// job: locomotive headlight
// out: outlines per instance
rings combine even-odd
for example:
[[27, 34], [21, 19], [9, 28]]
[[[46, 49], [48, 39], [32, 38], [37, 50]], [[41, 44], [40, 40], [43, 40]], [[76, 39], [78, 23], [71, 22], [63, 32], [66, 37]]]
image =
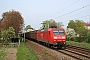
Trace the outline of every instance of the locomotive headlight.
[[54, 41], [56, 41], [55, 39]]
[[65, 36], [61, 37], [64, 38], [65, 38]]
[[54, 39], [57, 39], [57, 37], [54, 37]]
[[63, 41], [65, 41], [64, 39]]

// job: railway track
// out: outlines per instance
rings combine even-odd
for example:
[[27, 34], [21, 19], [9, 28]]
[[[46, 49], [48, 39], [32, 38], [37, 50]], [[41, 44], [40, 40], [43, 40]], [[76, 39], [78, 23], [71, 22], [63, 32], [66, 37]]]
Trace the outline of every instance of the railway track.
[[58, 52], [62, 53], [71, 57], [79, 60], [83, 60], [75, 56], [71, 53], [64, 50], [58, 50]]
[[56, 50], [59, 52], [69, 56], [76, 59], [81, 60], [90, 60], [90, 49], [87, 49], [79, 47], [68, 45], [67, 45], [65, 50]]
[[90, 56], [88, 55], [83, 54], [72, 50], [64, 49], [66, 50], [56, 50], [59, 52], [69, 56], [76, 59], [81, 60], [89, 60], [90, 58]]
[[68, 45], [67, 44], [66, 49], [75, 51], [83, 54], [88, 55], [90, 56], [90, 49], [83, 48], [75, 46]]

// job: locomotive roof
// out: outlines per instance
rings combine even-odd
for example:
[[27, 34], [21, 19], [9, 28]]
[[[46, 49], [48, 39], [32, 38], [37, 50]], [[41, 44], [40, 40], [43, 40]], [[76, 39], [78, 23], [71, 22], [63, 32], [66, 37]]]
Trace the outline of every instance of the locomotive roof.
[[50, 29], [45, 29], [37, 30], [41, 32], [46, 31], [53, 30], [57, 30], [55, 29], [59, 30], [62, 29], [60, 30], [64, 30], [64, 28], [48, 28]]

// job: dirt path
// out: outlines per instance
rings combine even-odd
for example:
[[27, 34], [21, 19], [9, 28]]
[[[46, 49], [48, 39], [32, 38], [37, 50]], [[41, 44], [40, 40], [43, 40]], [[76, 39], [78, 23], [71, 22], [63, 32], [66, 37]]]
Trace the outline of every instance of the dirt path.
[[16, 60], [17, 59], [16, 55], [17, 51], [17, 48], [6, 48], [7, 55], [5, 56], [4, 60]]

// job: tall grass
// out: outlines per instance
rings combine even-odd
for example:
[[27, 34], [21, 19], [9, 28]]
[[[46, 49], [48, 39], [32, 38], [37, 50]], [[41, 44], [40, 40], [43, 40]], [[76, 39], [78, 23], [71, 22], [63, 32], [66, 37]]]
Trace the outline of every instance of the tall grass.
[[38, 57], [37, 56], [33, 51], [29, 50], [29, 49], [23, 41], [20, 46], [18, 48], [17, 56], [17, 60], [38, 60]]
[[[0, 51], [0, 60], [4, 60], [3, 59], [6, 55], [7, 53], [3, 51]], [[1, 48], [0, 47], [0, 49], [1, 49]]]
[[82, 42], [78, 42], [70, 41], [65, 42], [70, 45], [78, 46], [79, 47], [86, 48], [90, 49], [90, 44], [88, 43]]

